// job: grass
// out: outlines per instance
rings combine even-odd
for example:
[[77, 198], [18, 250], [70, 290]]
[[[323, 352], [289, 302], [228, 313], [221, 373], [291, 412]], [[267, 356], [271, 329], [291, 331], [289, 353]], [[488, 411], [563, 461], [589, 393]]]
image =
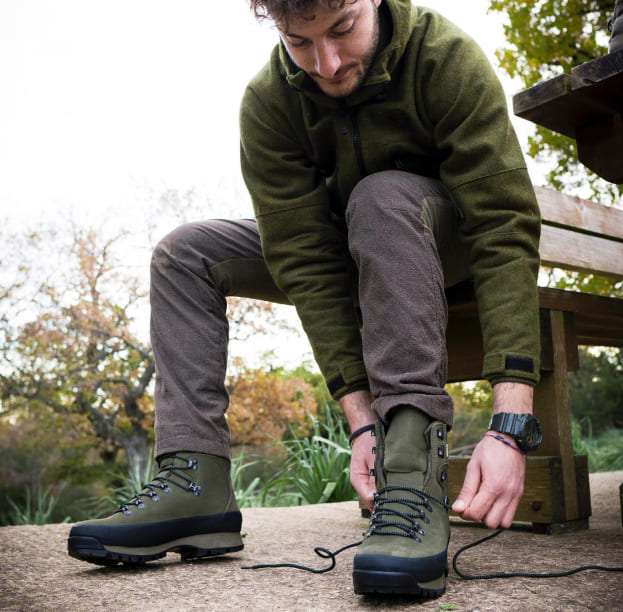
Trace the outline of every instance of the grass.
[[281, 466], [265, 485], [256, 477], [246, 487], [242, 487], [244, 469], [256, 465], [256, 461], [245, 463], [244, 455], [232, 461], [232, 478], [239, 505], [243, 507], [264, 506], [289, 506], [353, 500], [357, 498], [351, 484], [349, 468], [351, 453], [344, 425], [327, 410], [324, 422], [314, 419], [311, 436], [298, 439], [293, 435], [290, 439], [277, 443], [285, 450], [286, 456]]
[[592, 425], [589, 419], [582, 419], [572, 423], [573, 450], [578, 454], [588, 455], [589, 473], [623, 470], [623, 429], [608, 429], [597, 436], [593, 436]]
[[[29, 487], [25, 489], [25, 498], [23, 504], [18, 504], [9, 498], [7, 499], [10, 509], [2, 524], [13, 525], [44, 525], [52, 522], [51, 518], [60, 501], [60, 495], [65, 485], [61, 485], [57, 491], [53, 493], [52, 486], [45, 489], [38, 488], [34, 498]], [[71, 521], [71, 517], [67, 516], [60, 522], [66, 523]]]

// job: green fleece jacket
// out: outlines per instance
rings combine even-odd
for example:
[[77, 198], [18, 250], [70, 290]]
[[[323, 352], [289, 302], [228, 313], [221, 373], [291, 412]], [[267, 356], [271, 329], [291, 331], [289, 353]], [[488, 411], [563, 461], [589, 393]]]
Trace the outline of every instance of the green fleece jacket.
[[385, 0], [381, 5], [381, 32], [387, 42], [379, 51], [361, 88], [345, 99], [337, 100], [324, 95], [304, 72], [294, 65], [282, 44], [276, 46], [267, 65], [249, 84], [242, 101], [240, 115], [242, 172], [253, 201], [266, 262], [277, 284], [295, 305], [321, 370], [334, 397], [367, 387], [358, 319], [351, 293], [354, 268], [347, 251], [343, 218], [349, 195], [358, 181], [368, 174], [393, 168], [442, 179], [464, 215], [460, 234], [468, 247], [484, 343], [483, 377], [494, 382], [512, 380], [535, 384], [539, 370], [539, 334], [537, 278], [540, 217], [536, 199], [513, 128], [510, 123], [503, 90], [483, 52], [466, 34], [433, 10], [414, 7], [409, 0]]

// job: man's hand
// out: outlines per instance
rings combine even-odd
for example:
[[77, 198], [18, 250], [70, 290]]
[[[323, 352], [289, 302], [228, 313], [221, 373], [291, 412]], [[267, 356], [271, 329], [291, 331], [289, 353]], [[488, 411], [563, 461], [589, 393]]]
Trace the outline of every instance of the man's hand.
[[[375, 438], [371, 436], [370, 432], [365, 432], [354, 439], [352, 446], [352, 453], [350, 467], [350, 480], [355, 490], [371, 511], [373, 504], [373, 496], [376, 490], [375, 477], [371, 475], [371, 471], [374, 467], [374, 455], [372, 450], [375, 445]], [[352, 432], [366, 425], [375, 423], [377, 417], [371, 407], [372, 399], [368, 391], [356, 391], [340, 398], [340, 404], [348, 420]]]
[[464, 519], [482, 521], [490, 528], [503, 527], [510, 527], [523, 491], [525, 471], [525, 455], [486, 435], [476, 447], [467, 468], [464, 483], [459, 496], [451, 508]]
[[[464, 519], [482, 521], [490, 528], [502, 527], [506, 528], [510, 527], [523, 492], [525, 472], [525, 456], [518, 451], [489, 436], [485, 436], [477, 445], [467, 468], [463, 488], [451, 508]], [[493, 413], [508, 412], [523, 414], [532, 414], [533, 387], [520, 383], [499, 383], [493, 387], [494, 403]], [[510, 436], [504, 435], [505, 439], [516, 447], [515, 442]]]
[[360, 497], [369, 509], [372, 510], [373, 504], [373, 496], [376, 490], [375, 477], [372, 473], [374, 466], [374, 455], [371, 451], [375, 444], [375, 438], [370, 435], [370, 432], [364, 432], [353, 441], [352, 448], [352, 453], [350, 465], [350, 479], [351, 483]]

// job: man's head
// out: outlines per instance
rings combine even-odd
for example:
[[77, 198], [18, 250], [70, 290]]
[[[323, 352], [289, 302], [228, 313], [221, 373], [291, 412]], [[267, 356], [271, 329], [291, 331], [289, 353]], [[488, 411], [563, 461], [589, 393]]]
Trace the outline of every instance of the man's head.
[[383, 0], [250, 0], [252, 9], [259, 18], [269, 18], [278, 28], [282, 40], [293, 62], [308, 74], [323, 92], [329, 96], [339, 98], [349, 95], [361, 85], [374, 58], [379, 38], [379, 27], [378, 8]]

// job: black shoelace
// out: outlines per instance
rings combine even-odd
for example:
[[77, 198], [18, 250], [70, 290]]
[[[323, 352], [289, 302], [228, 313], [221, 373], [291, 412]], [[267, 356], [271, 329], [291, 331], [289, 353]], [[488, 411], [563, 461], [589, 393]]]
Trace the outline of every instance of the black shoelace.
[[[379, 490], [374, 497], [374, 506], [371, 518], [369, 531], [367, 532], [366, 537], [374, 535], [394, 535], [408, 537], [418, 542], [422, 542], [421, 537], [425, 536], [426, 532], [419, 521], [426, 525], [430, 524], [430, 520], [424, 511], [433, 512], [433, 508], [429, 502], [433, 501], [447, 510], [449, 506], [447, 502], [438, 500], [422, 491], [414, 488], [395, 486], [388, 486]], [[409, 493], [420, 501], [407, 498], [391, 498], [386, 495], [398, 492]], [[394, 506], [398, 505], [406, 507], [407, 511], [403, 513], [394, 507], [386, 507], [390, 504]]]
[[467, 550], [481, 544], [498, 536], [505, 530], [501, 528], [488, 535], [462, 547], [455, 553], [452, 562], [453, 569], [458, 576], [465, 580], [479, 580], [499, 578], [528, 577], [526, 578], [549, 578], [566, 577], [580, 572], [589, 570], [610, 571], [623, 571], [623, 567], [611, 567], [599, 565], [587, 565], [564, 571], [558, 572], [531, 573], [527, 572], [497, 572], [489, 574], [474, 575], [466, 574], [458, 569], [457, 564], [458, 557]]
[[[191, 491], [196, 497], [201, 493], [202, 487], [189, 478], [183, 473], [189, 470], [197, 471], [197, 459], [188, 459], [184, 457], [172, 454], [162, 458], [185, 461], [186, 465], [177, 466], [173, 465], [166, 465], [162, 467], [160, 473], [154, 477], [151, 483], [144, 485], [143, 490], [135, 495], [131, 500], [121, 505], [117, 512], [121, 512], [127, 515], [131, 514], [130, 506], [134, 506], [138, 509], [144, 509], [145, 505], [142, 498], [147, 498], [154, 502], [158, 502], [160, 492], [167, 494], [171, 492], [169, 483], [186, 491]], [[167, 472], [167, 476], [161, 475]]]
[[[390, 486], [380, 489], [374, 496], [374, 506], [369, 529], [365, 537], [370, 537], [374, 535], [394, 535], [411, 538], [420, 544], [426, 533], [420, 522], [426, 525], [431, 523], [425, 512], [433, 512], [433, 508], [430, 504], [431, 500], [445, 509], [449, 508], [447, 501], [440, 501], [418, 489], [398, 486]], [[331, 551], [323, 547], [314, 547], [314, 552], [323, 559], [330, 559], [330, 565], [324, 568], [316, 569], [308, 566], [292, 563], [258, 564], [250, 566], [243, 566], [242, 569], [284, 568], [288, 567], [318, 574], [330, 571], [336, 566], [336, 556], [346, 550], [360, 545], [364, 540], [360, 540], [347, 545], [335, 551]], [[416, 498], [389, 498], [388, 494], [398, 492], [409, 493]], [[405, 511], [401, 512], [395, 506], [405, 506]], [[387, 507], [389, 503], [394, 507]]]
[[[375, 494], [375, 505], [366, 537], [374, 535], [394, 535], [411, 538], [418, 542], [425, 536], [425, 531], [419, 524], [420, 519], [425, 525], [430, 522], [424, 511], [432, 512], [431, 500], [446, 509], [450, 507], [446, 500], [440, 501], [416, 489], [397, 487], [386, 487]], [[464, 552], [498, 536], [505, 530], [501, 528], [488, 535], [462, 547], [454, 555], [452, 561], [453, 570], [462, 580], [478, 580], [521, 577], [534, 578], [549, 578], [566, 577], [583, 571], [592, 570], [614, 572], [623, 571], [623, 567], [611, 567], [600, 565], [586, 565], [564, 571], [539, 573], [517, 572], [497, 572], [489, 574], [468, 574], [458, 569], [458, 559]], [[364, 540], [359, 540], [333, 551], [323, 547], [317, 547], [313, 550], [319, 557], [330, 560], [330, 566], [317, 569], [305, 565], [290, 563], [270, 563], [242, 566], [242, 569], [293, 568], [319, 574], [331, 571], [336, 565], [336, 557], [345, 550], [359, 546]], [[386, 493], [400, 490], [407, 491], [419, 497], [421, 501], [400, 498], [394, 499], [385, 497]], [[390, 503], [404, 505], [411, 511], [403, 512], [385, 506]], [[403, 519], [405, 523], [396, 521], [397, 517]], [[389, 520], [385, 519], [386, 514]]]

